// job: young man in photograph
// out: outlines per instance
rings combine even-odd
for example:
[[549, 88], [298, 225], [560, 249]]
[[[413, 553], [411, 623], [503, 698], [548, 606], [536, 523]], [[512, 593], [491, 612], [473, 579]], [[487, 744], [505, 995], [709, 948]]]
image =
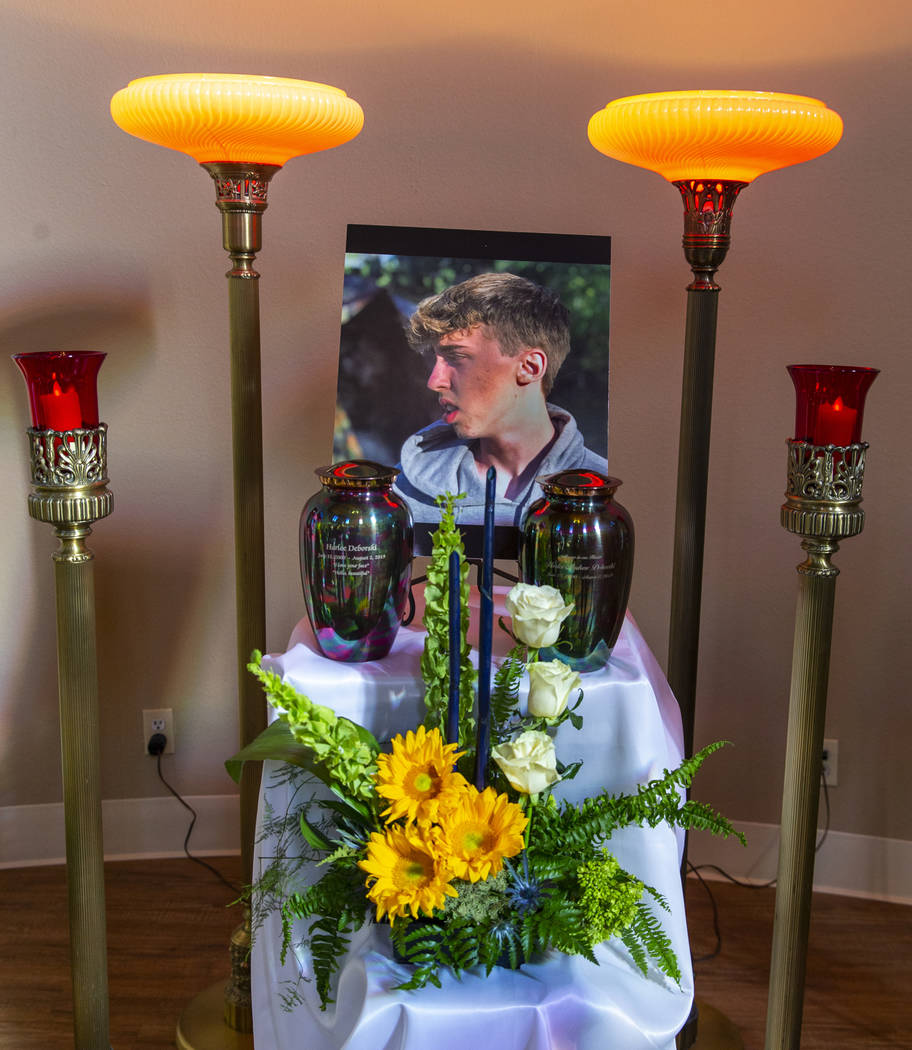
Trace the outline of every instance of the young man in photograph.
[[482, 520], [486, 472], [492, 464], [497, 470], [496, 524], [519, 526], [524, 508], [542, 493], [535, 477], [567, 469], [607, 471], [607, 461], [587, 448], [571, 414], [546, 401], [558, 371], [570, 349], [569, 314], [555, 293], [513, 273], [488, 273], [473, 277], [419, 303], [406, 333], [412, 346], [434, 360], [427, 387], [439, 396], [441, 419], [408, 438], [402, 448], [397, 490], [408, 503], [416, 523], [440, 521], [435, 497], [446, 491], [467, 495], [457, 506], [458, 521], [478, 523]]

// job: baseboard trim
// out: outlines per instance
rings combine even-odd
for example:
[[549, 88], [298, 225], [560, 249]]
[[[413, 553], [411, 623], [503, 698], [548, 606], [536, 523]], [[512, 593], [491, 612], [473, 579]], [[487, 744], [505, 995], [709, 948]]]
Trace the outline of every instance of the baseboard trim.
[[[160, 796], [152, 798], [104, 800], [102, 806], [105, 860], [115, 860], [164, 858], [183, 856], [183, 843], [192, 817], [173, 796]], [[0, 869], [65, 863], [65, 839], [63, 803], [0, 807]], [[239, 803], [237, 794], [208, 796], [188, 796], [186, 800], [198, 814], [189, 847], [194, 856], [230, 855], [239, 853]]]
[[[814, 891], [862, 897], [912, 905], [912, 841], [861, 835], [830, 830], [817, 854], [815, 864]], [[779, 826], [759, 823], [732, 822], [748, 838], [746, 849], [733, 839], [723, 840], [701, 833], [694, 833], [688, 839], [688, 858], [694, 865], [715, 864], [740, 880], [764, 884], [775, 877], [778, 862]], [[709, 869], [700, 872], [705, 879], [723, 878]]]
[[[830, 831], [816, 858], [814, 891], [912, 904], [912, 841]], [[183, 856], [183, 844], [190, 818], [185, 809], [170, 795], [150, 798], [109, 800], [102, 802], [105, 860], [153, 859]], [[63, 803], [43, 805], [0, 807], [0, 869], [64, 863], [65, 859]], [[779, 826], [746, 822], [733, 822], [749, 840], [745, 849], [735, 839], [723, 840], [698, 832], [689, 837], [688, 856], [693, 865], [715, 864], [740, 880], [761, 883], [774, 878], [778, 860]], [[230, 855], [239, 853], [238, 795], [190, 796], [186, 800], [199, 814], [189, 847], [196, 856]], [[708, 869], [700, 873], [707, 879], [722, 878]]]

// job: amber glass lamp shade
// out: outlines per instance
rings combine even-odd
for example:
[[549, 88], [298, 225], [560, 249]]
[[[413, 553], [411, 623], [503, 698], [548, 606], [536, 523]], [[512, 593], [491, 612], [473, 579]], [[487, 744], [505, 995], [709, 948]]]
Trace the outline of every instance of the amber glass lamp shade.
[[868, 390], [879, 373], [878, 369], [865, 367], [818, 365], [792, 365], [787, 368], [796, 389], [796, 409], [795, 440], [819, 446], [846, 446], [860, 442], [865, 398]]
[[32, 423], [34, 428], [61, 431], [98, 426], [97, 374], [106, 356], [103, 351], [50, 351], [12, 355], [25, 378], [28, 390]]
[[111, 102], [111, 115], [120, 128], [138, 138], [187, 153], [200, 163], [235, 162], [281, 166], [292, 157], [332, 148], [353, 139], [363, 127], [363, 113], [360, 106], [340, 89], [314, 82], [278, 77], [204, 73], [150, 76], [134, 80], [114, 95]]
[[748, 183], [760, 174], [815, 158], [834, 147], [842, 136], [842, 119], [819, 100], [790, 94], [726, 90], [694, 90], [644, 94], [616, 99], [590, 118], [587, 135], [595, 148], [610, 157], [658, 172], [670, 182], [711, 179]]

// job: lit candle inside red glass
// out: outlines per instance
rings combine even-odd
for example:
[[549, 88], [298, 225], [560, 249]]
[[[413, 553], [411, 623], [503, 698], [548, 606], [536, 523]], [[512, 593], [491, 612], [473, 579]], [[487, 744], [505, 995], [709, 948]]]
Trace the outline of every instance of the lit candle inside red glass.
[[79, 397], [75, 389], [71, 388], [65, 390], [61, 387], [59, 382], [55, 380], [50, 393], [39, 395], [38, 402], [42, 425], [57, 431], [65, 431], [81, 427], [83, 422]]
[[817, 446], [832, 445], [842, 447], [860, 443], [866, 393], [878, 374], [878, 369], [856, 366], [807, 365], [789, 365], [787, 369], [794, 383], [796, 394], [795, 440]]
[[814, 429], [813, 443], [817, 445], [827, 445], [846, 446], [853, 443], [853, 435], [858, 414], [856, 410], [845, 405], [841, 397], [837, 397], [834, 402], [822, 402], [817, 409], [816, 425]]
[[97, 427], [99, 423], [97, 388], [97, 373], [106, 356], [104, 352], [92, 351], [44, 351], [16, 354], [12, 357], [26, 380], [33, 427], [63, 432], [75, 429]]

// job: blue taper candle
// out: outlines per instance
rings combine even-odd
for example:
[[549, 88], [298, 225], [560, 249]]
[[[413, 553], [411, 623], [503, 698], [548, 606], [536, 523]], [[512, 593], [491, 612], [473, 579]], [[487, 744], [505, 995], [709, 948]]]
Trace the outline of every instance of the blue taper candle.
[[475, 786], [480, 791], [484, 790], [490, 746], [490, 698], [493, 621], [493, 576], [494, 514], [496, 491], [496, 469], [492, 466], [487, 470], [485, 497], [483, 548], [480, 595], [479, 660], [478, 696], [478, 722], [475, 776]]
[[450, 554], [448, 570], [448, 615], [449, 637], [449, 687], [446, 729], [447, 743], [458, 744], [459, 728], [460, 671], [462, 641], [461, 634], [461, 561], [459, 552], [454, 550]]

